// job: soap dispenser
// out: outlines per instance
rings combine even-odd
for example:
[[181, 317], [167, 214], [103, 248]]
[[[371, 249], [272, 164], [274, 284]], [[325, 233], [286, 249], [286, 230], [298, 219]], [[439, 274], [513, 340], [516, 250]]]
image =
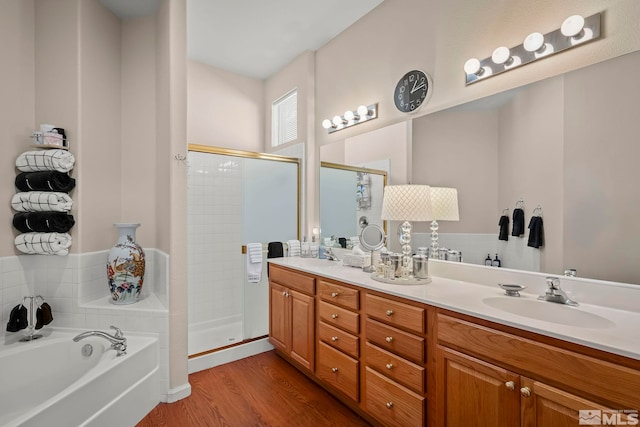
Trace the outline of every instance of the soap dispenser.
[[312, 241], [310, 245], [310, 257], [313, 258], [318, 258], [319, 254], [319, 248], [318, 243], [315, 236], [312, 236]]
[[492, 260], [490, 256], [490, 254], [488, 254], [486, 259], [485, 260], [485, 266], [492, 266]]
[[308, 258], [310, 255], [310, 244], [307, 240], [307, 238], [305, 235], [301, 244], [301, 257], [304, 258]]
[[495, 258], [492, 262], [492, 266], [497, 267], [501, 267], [501, 261], [498, 257], [498, 255], [496, 252]]

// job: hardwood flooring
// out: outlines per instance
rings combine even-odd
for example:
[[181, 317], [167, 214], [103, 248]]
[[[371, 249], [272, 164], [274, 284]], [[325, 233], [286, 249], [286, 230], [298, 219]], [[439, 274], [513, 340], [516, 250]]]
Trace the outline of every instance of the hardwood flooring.
[[181, 427], [213, 427], [218, 426], [241, 427], [248, 426], [263, 427], [280, 426], [284, 427], [355, 426], [370, 426], [367, 422], [272, 351], [192, 374], [188, 377], [193, 391], [189, 397], [171, 404], [161, 403], [140, 422], [136, 427], [154, 427], [158, 426]]

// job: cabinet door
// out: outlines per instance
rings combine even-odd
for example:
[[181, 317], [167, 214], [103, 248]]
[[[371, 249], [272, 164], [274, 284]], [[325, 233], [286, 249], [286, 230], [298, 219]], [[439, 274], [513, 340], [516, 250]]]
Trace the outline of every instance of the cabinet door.
[[312, 372], [314, 368], [315, 334], [315, 320], [314, 299], [315, 298], [293, 290], [288, 290], [291, 307], [291, 320], [290, 324], [291, 332], [291, 341], [290, 354], [293, 359]]
[[439, 411], [440, 425], [451, 427], [467, 426], [484, 427], [514, 427], [520, 425], [520, 394], [519, 375], [480, 360], [444, 347], [438, 346], [438, 378], [441, 401]]
[[537, 381], [522, 377], [521, 381], [522, 393], [521, 401], [522, 419], [522, 427], [544, 427], [548, 426], [559, 427], [574, 427], [578, 425], [638, 425], [637, 411], [621, 408], [610, 409], [562, 390], [558, 389]]
[[269, 302], [270, 306], [269, 329], [269, 340], [275, 347], [284, 352], [288, 352], [288, 344], [290, 340], [289, 335], [290, 333], [288, 307], [287, 303], [288, 301], [286, 288], [276, 283], [271, 282], [270, 285], [270, 297]]

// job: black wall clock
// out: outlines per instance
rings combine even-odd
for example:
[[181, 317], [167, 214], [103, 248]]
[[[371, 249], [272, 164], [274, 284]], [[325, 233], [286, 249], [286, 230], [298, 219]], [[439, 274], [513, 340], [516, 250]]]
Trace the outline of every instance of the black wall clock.
[[418, 70], [412, 70], [404, 75], [398, 82], [395, 88], [394, 95], [394, 102], [396, 107], [399, 111], [409, 113], [414, 111], [427, 102], [431, 94], [432, 88], [432, 82], [430, 76], [422, 71]]

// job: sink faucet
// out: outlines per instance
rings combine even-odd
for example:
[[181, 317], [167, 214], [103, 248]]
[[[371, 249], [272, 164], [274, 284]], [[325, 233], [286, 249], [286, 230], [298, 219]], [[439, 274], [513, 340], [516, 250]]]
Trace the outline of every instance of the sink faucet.
[[574, 306], [578, 306], [578, 303], [570, 299], [565, 292], [560, 286], [560, 282], [559, 278], [555, 277], [547, 277], [546, 280], [548, 287], [545, 294], [539, 296], [538, 298], [539, 300]]
[[333, 253], [331, 248], [330, 247], [326, 249], [325, 254], [326, 259], [332, 261], [340, 261], [336, 254]]
[[111, 343], [111, 348], [117, 351], [117, 356], [121, 356], [126, 354], [127, 344], [127, 340], [120, 329], [112, 325], [109, 327], [117, 332], [113, 335], [109, 334], [105, 332], [99, 331], [88, 331], [80, 334], [74, 337], [72, 341], [77, 342], [87, 337], [96, 336], [101, 337], [107, 340]]

